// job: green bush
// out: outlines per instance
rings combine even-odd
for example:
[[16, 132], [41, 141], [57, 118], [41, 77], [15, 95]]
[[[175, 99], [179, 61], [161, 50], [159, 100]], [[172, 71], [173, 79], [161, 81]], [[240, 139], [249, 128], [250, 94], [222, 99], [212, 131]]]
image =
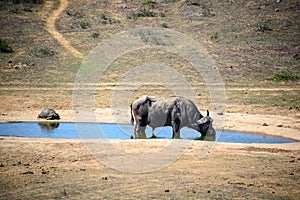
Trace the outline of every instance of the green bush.
[[102, 13], [99, 18], [100, 22], [103, 24], [110, 24], [121, 23], [119, 21], [112, 18], [108, 15], [104, 13]]
[[267, 80], [276, 81], [296, 81], [300, 80], [300, 77], [289, 70], [285, 70], [287, 71], [284, 71], [280, 73], [275, 73], [273, 77], [269, 78], [267, 78]]
[[82, 16], [81, 12], [77, 11], [67, 10], [65, 11], [67, 15], [72, 17], [83, 18], [83, 14]]
[[144, 5], [146, 5], [150, 8], [155, 8], [155, 6], [157, 2], [154, 0], [144, 0]]
[[260, 21], [257, 25], [257, 31], [262, 32], [268, 31], [272, 31], [271, 24], [272, 23], [268, 20], [262, 20], [264, 21]]
[[90, 26], [91, 25], [87, 22], [83, 22], [85, 21], [81, 22], [80, 23], [80, 27], [83, 29], [88, 29]]
[[154, 12], [149, 9], [144, 8], [140, 8], [138, 9], [129, 16], [129, 19], [136, 19], [140, 17], [156, 17], [157, 15], [158, 14]]
[[100, 34], [98, 32], [94, 32], [93, 34], [92, 32], [92, 37], [94, 38], [98, 38]]
[[56, 54], [56, 52], [51, 48], [47, 46], [42, 44], [37, 44], [39, 45], [35, 45], [31, 51], [32, 55], [39, 57], [50, 57]]
[[13, 51], [12, 47], [10, 47], [6, 41], [0, 38], [0, 51], [4, 53], [12, 53]]
[[199, 0], [185, 0], [185, 2], [187, 5], [200, 6], [201, 5], [201, 1]]

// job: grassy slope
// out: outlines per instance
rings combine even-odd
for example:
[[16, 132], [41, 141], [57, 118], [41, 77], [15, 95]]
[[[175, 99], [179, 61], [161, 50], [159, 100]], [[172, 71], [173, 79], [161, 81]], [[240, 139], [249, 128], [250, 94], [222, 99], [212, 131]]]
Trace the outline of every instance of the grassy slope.
[[[77, 49], [86, 55], [103, 40], [116, 33], [133, 28], [149, 26], [163, 26], [183, 33], [201, 43], [215, 61], [224, 81], [226, 86], [227, 108], [229, 112], [238, 112], [283, 114], [288, 112], [292, 114], [299, 112], [300, 99], [299, 82], [282, 82], [266, 81], [266, 77], [272, 77], [275, 73], [279, 73], [288, 69], [295, 75], [300, 75], [299, 62], [300, 35], [298, 14], [300, 6], [298, 1], [283, 1], [277, 4], [274, 0], [264, 1], [210, 1], [202, 0], [200, 5], [190, 5], [188, 1], [168, 0], [154, 2], [141, 0], [137, 1], [88, 1], [78, 0], [69, 2], [69, 6], [59, 17], [56, 23], [57, 30]], [[48, 106], [64, 109], [70, 109], [72, 84], [80, 66], [81, 60], [72, 56], [45, 30], [45, 22], [50, 13], [59, 5], [56, 0], [52, 6], [51, 1], [45, 1], [44, 5], [36, 5], [1, 3], [1, 23], [0, 38], [5, 39], [14, 48], [14, 53], [8, 54], [0, 53], [0, 79], [2, 100], [10, 102], [11, 110], [23, 110]], [[193, 72], [188, 64], [181, 59], [165, 52], [149, 51], [132, 52], [115, 61], [106, 75], [107, 82], [115, 82], [119, 76], [136, 65], [155, 60], [164, 64], [170, 63], [194, 85], [201, 85], [201, 79], [193, 76]], [[103, 107], [109, 106], [110, 91], [98, 91], [97, 100], [97, 107]], [[156, 17], [132, 17], [132, 13], [140, 9], [144, 8], [155, 13]], [[202, 103], [210, 102], [207, 92], [198, 96]], [[280, 90], [249, 90], [249, 88], [283, 88]], [[196, 88], [198, 93], [206, 91], [204, 86]], [[46, 53], [38, 53], [41, 48], [46, 48]], [[46, 90], [34, 89], [24, 90], [24, 88], [42, 88]], [[3, 102], [2, 106], [8, 108]], [[51, 55], [52, 50], [55, 54]]]

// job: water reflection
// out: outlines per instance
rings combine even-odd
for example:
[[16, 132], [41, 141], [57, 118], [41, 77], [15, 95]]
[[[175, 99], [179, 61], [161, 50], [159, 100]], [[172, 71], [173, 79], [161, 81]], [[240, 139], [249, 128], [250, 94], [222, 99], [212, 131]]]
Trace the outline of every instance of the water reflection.
[[[71, 123], [48, 121], [42, 121], [38, 123], [34, 122], [6, 123], [0, 123], [0, 136], [13, 136], [24, 137], [47, 138], [73, 138], [71, 139], [80, 138], [108, 138], [129, 139], [133, 139], [134, 127], [130, 124], [97, 124], [91, 128], [87, 122], [82, 124], [87, 126], [83, 127], [83, 135], [79, 135], [77, 123]], [[185, 128], [181, 128], [181, 138], [191, 140], [200, 140], [222, 142], [247, 143], [267, 143], [271, 144], [286, 143], [297, 142], [297, 141], [284, 138], [268, 136], [226, 131], [217, 131], [216, 138], [209, 136], [201, 137], [201, 134], [191, 129]], [[155, 128], [154, 134], [158, 139], [168, 138], [172, 138], [172, 127]], [[151, 138], [153, 131], [151, 128], [146, 128], [145, 132], [146, 134], [146, 138]]]
[[198, 140], [211, 141], [215, 141], [216, 140], [216, 136], [202, 136], [197, 138], [194, 140]]
[[50, 131], [59, 127], [59, 123], [57, 122], [40, 122], [38, 123], [41, 129], [46, 131]]

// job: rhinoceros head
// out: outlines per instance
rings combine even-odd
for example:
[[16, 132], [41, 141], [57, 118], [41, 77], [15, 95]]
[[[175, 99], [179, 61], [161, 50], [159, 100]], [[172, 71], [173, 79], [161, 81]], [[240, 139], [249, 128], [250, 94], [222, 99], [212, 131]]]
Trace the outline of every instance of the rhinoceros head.
[[202, 135], [201, 137], [207, 136], [211, 136], [215, 137], [216, 136], [216, 132], [214, 128], [212, 126], [213, 119], [209, 116], [209, 112], [207, 109], [207, 116], [205, 116], [201, 118], [197, 121], [198, 126], [198, 130]]

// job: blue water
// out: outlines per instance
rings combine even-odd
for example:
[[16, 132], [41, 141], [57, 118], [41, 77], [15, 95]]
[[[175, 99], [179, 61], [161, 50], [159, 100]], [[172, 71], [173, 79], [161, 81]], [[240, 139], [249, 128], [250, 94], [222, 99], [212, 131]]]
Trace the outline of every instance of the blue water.
[[[107, 124], [85, 123], [63, 123], [47, 122], [49, 121], [40, 123], [34, 122], [27, 122], [5, 123], [0, 123], [0, 136], [16, 136], [20, 137], [43, 138], [62, 138], [67, 139], [90, 138], [109, 138], [130, 139], [133, 135], [133, 125], [129, 124]], [[217, 131], [216, 141], [219, 142], [246, 143], [288, 143], [295, 142], [297, 141], [278, 137], [257, 135], [238, 132], [224, 131]], [[172, 138], [172, 131], [171, 127], [156, 128], [154, 133], [157, 138]], [[200, 138], [201, 134], [191, 129], [183, 128], [181, 131], [181, 139], [195, 139]], [[152, 136], [152, 129], [147, 126], [146, 133], [148, 138]]]

